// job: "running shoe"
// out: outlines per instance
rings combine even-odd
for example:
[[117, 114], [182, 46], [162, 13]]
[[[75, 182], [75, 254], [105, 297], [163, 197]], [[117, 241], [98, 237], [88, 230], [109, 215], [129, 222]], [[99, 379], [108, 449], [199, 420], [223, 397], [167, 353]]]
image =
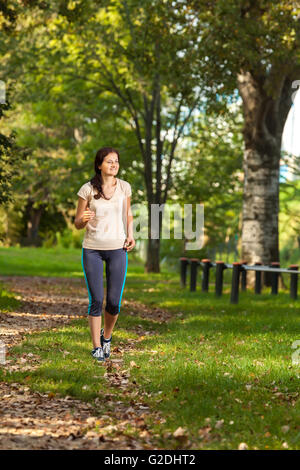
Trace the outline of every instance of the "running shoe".
[[104, 356], [104, 352], [102, 347], [96, 347], [98, 348], [94, 348], [91, 353], [93, 357], [97, 359], [99, 361], [103, 361], [105, 360]]
[[110, 339], [106, 340], [104, 337], [104, 330], [102, 327], [101, 331], [100, 342], [101, 340], [101, 345], [103, 349], [105, 359], [108, 359], [110, 356], [110, 349], [112, 337], [112, 335], [111, 334]]

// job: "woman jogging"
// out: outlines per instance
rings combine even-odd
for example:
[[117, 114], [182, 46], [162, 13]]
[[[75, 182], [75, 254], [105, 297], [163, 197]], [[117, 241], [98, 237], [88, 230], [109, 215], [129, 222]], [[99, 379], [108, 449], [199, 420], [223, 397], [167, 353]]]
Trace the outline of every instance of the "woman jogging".
[[[136, 244], [133, 235], [133, 218], [130, 205], [131, 185], [127, 182], [116, 177], [119, 170], [119, 152], [111, 147], [104, 147], [97, 151], [94, 164], [95, 175], [91, 180], [81, 186], [77, 194], [79, 196], [75, 224], [76, 229], [86, 228], [85, 234], [82, 245], [82, 256], [81, 260], [89, 297], [88, 317], [93, 345], [92, 356], [98, 360], [103, 361], [110, 357], [110, 348], [112, 337], [112, 332], [120, 311], [121, 300], [126, 278], [128, 259], [127, 252], [132, 250]], [[104, 328], [101, 329], [102, 306], [104, 298], [103, 279], [103, 261], [105, 261], [107, 290], [104, 317]]]

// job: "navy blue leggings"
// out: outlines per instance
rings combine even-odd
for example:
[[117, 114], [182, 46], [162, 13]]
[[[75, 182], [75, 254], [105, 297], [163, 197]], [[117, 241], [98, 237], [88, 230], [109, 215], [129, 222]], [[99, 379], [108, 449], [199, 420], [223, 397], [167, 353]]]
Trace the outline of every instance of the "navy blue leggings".
[[128, 260], [127, 250], [123, 248], [112, 250], [103, 250], [82, 248], [82, 265], [89, 295], [89, 301], [88, 314], [92, 316], [102, 316], [102, 306], [104, 297], [103, 278], [103, 262], [105, 259], [106, 277], [106, 286], [107, 290], [105, 311], [113, 315], [117, 315], [120, 311], [121, 300], [124, 287], [127, 270]]

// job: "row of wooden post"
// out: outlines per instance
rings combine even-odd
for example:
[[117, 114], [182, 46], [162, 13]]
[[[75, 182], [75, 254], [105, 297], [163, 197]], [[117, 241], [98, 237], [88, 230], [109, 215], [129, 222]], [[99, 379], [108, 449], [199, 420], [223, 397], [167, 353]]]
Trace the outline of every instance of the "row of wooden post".
[[[199, 265], [201, 265], [203, 269], [202, 282], [202, 292], [209, 292], [209, 272], [211, 267], [216, 267], [215, 286], [215, 292], [216, 296], [221, 296], [223, 288], [223, 273], [225, 269], [232, 268], [232, 278], [230, 303], [238, 303], [240, 279], [241, 279], [241, 287], [242, 291], [245, 291], [247, 287], [247, 270], [243, 266], [247, 265], [246, 261], [238, 262], [233, 262], [231, 266], [221, 261], [217, 261], [213, 264], [210, 259], [203, 259], [200, 261], [196, 258], [189, 259], [181, 256], [180, 261], [180, 266], [181, 286], [186, 287], [187, 269], [188, 265], [190, 265], [190, 291], [195, 291], [197, 282], [197, 270]], [[290, 277], [290, 297], [297, 300], [298, 273], [291, 272]], [[278, 294], [278, 278], [280, 271], [277, 272], [271, 271], [271, 294]], [[261, 271], [255, 269], [255, 294], [261, 294]], [[265, 268], [280, 268], [280, 263], [276, 262], [271, 263], [271, 266], [263, 266], [262, 263], [257, 262], [254, 266], [261, 266]], [[290, 265], [288, 270], [294, 271], [298, 271], [298, 265]], [[249, 265], [249, 271], [251, 268]]]

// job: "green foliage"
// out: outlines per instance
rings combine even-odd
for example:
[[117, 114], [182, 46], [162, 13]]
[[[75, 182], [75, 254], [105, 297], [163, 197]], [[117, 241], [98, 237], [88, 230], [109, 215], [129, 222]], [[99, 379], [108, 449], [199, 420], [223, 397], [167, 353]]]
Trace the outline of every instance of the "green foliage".
[[55, 246], [56, 244], [56, 234], [50, 233], [45, 236], [45, 237], [42, 244], [42, 247], [48, 249], [46, 248], [51, 248]]
[[[299, 8], [288, 1], [260, 2], [225, 0], [209, 3], [205, 1], [165, 2], [158, 0], [116, 2], [72, 1], [26, 2], [26, 6], [16, 3], [13, 10], [3, 8], [2, 26], [6, 34], [2, 35], [0, 45], [3, 58], [0, 67], [0, 78], [11, 77], [13, 107], [5, 118], [6, 130], [16, 129], [17, 144], [33, 149], [30, 161], [22, 163], [19, 152], [12, 155], [18, 158], [20, 175], [14, 175], [2, 190], [0, 196], [13, 191], [22, 198], [24, 206], [28, 203], [65, 215], [66, 220], [73, 218], [77, 189], [92, 176], [95, 150], [107, 143], [121, 150], [121, 176], [132, 182], [134, 202], [146, 201], [148, 195], [145, 189], [145, 142], [149, 137], [151, 158], [160, 154], [165, 176], [173, 145], [169, 138], [174, 129], [176, 150], [171, 175], [169, 199], [188, 203], [203, 202], [205, 207], [206, 246], [210, 248], [241, 232], [241, 158], [243, 150], [239, 107], [235, 110], [237, 123], [227, 111], [228, 98], [236, 92], [236, 75], [242, 69], [251, 70], [267, 78], [264, 83], [271, 93], [276, 93], [283, 66], [292, 69], [299, 63]], [[160, 91], [160, 121], [155, 113], [151, 117], [152, 140], [147, 129], [147, 118], [157, 84]], [[45, 227], [46, 245], [53, 243], [55, 230]], [[5, 23], [19, 27], [9, 35]], [[67, 235], [63, 235], [65, 245], [71, 245]], [[153, 170], [151, 183], [156, 184], [156, 174]], [[160, 133], [161, 142], [152, 138]], [[175, 127], [183, 133], [175, 135]], [[7, 165], [13, 161], [5, 157]], [[202, 93], [203, 101], [197, 101]], [[223, 130], [218, 128], [222, 120]]]
[[204, 238], [205, 243], [202, 250], [193, 251], [196, 256], [217, 245], [226, 242], [237, 234], [241, 234], [241, 227], [240, 218], [242, 207], [243, 175], [242, 167], [243, 153], [242, 118], [239, 105], [235, 104], [227, 110], [226, 115], [200, 115], [193, 127], [182, 151], [184, 158], [174, 161], [173, 180], [171, 195], [176, 197], [180, 204], [195, 203], [204, 204], [204, 225], [205, 229]]
[[300, 230], [299, 203], [298, 203], [300, 195], [300, 182], [298, 178], [293, 181], [289, 181], [281, 182], [280, 187], [280, 202], [279, 225], [280, 247], [280, 259], [283, 265], [287, 266], [290, 264], [300, 264]]
[[160, 242], [160, 251], [161, 267], [174, 271], [178, 272], [178, 261], [180, 256], [182, 256], [183, 250], [183, 240], [167, 239], [162, 239]]
[[[247, 2], [243, 0], [220, 0], [208, 4], [205, 0], [188, 1], [189, 7], [189, 13], [197, 16], [196, 28], [201, 39], [198, 60], [199, 73], [205, 73], [207, 81], [212, 87], [209, 97], [214, 101], [213, 89], [220, 93], [231, 94], [236, 87], [236, 77], [243, 69], [258, 75], [269, 95], [278, 96], [280, 89], [279, 83], [285, 72], [294, 74], [297, 80], [300, 62], [299, 50], [300, 46], [300, 32], [299, 9], [297, 3], [286, 0]], [[178, 6], [182, 3], [178, 0]]]
[[[26, 160], [30, 152], [26, 149], [22, 148], [16, 144], [16, 132], [12, 131], [7, 135], [0, 132], [0, 205], [6, 204], [14, 200], [13, 178], [20, 174], [19, 161]], [[4, 111], [7, 111], [11, 107], [8, 98], [9, 93], [7, 91], [5, 104], [0, 103], [0, 121], [2, 122], [4, 118]]]
[[[67, 228], [61, 233], [56, 231], [56, 243], [58, 247], [63, 248], [81, 248], [82, 246], [82, 234], [77, 230], [73, 231]], [[49, 247], [49, 238], [47, 243], [43, 246]]]

